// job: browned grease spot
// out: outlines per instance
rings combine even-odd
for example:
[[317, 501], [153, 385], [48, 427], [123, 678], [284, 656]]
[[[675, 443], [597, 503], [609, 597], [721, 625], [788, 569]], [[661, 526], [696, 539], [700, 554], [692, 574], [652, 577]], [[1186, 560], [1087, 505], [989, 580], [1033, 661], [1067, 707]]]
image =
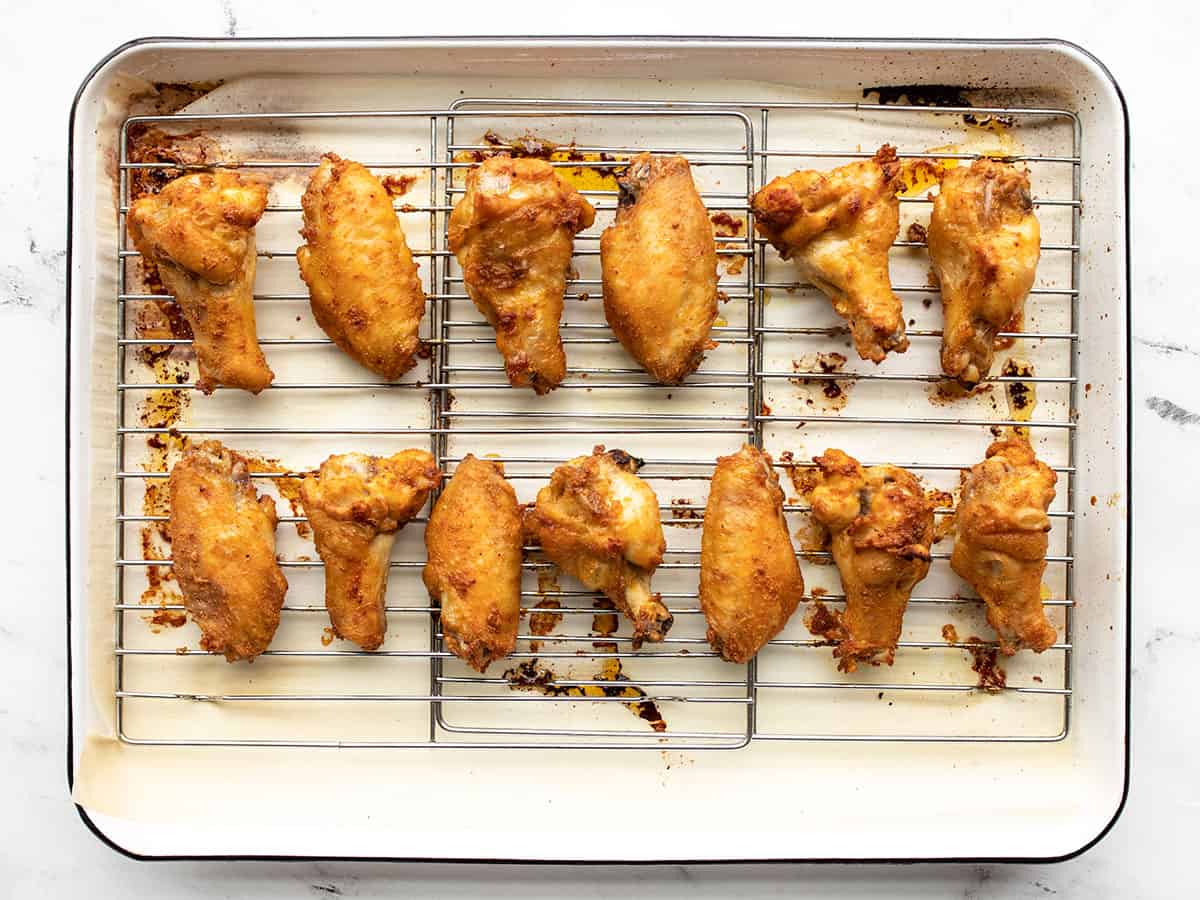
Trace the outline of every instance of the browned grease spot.
[[385, 189], [391, 197], [395, 198], [403, 196], [409, 192], [418, 179], [416, 175], [388, 175], [383, 177], [382, 182]]
[[912, 222], [908, 227], [906, 235], [908, 241], [915, 243], [927, 243], [927, 230], [925, 226], [916, 222]]
[[[256, 473], [284, 473], [282, 476], [273, 480], [277, 492], [289, 505], [293, 516], [304, 515], [301, 497], [301, 486], [303, 477], [311, 473], [303, 472], [290, 472], [282, 464], [280, 460], [263, 456], [245, 451], [240, 452], [246, 458], [250, 471]], [[308, 538], [312, 532], [307, 522], [294, 522], [298, 536]]]
[[181, 627], [186, 624], [187, 618], [184, 612], [166, 609], [161, 607], [146, 619], [152, 632], [159, 633], [164, 627]]
[[965, 643], [969, 644], [968, 650], [972, 657], [972, 668], [979, 676], [978, 687], [990, 693], [996, 693], [1004, 690], [1007, 685], [1006, 680], [1006, 670], [998, 664], [999, 648], [985, 645], [983, 639], [973, 635]]
[[337, 636], [335, 630], [331, 627], [328, 626], [324, 628], [320, 639], [323, 646], [330, 646]]
[[592, 605], [594, 609], [599, 610], [593, 616], [591, 632], [594, 637], [611, 637], [618, 629], [618, 617], [615, 612], [615, 604], [606, 597], [595, 598]]
[[[717, 251], [724, 250], [745, 249], [746, 244], [739, 242], [723, 241], [719, 238], [734, 238], [740, 235], [745, 227], [745, 220], [735, 217], [724, 211], [718, 211], [710, 215], [715, 237], [719, 239], [716, 244]], [[731, 254], [721, 257], [720, 263], [725, 274], [734, 275], [740, 274], [744, 269], [747, 257], [739, 254]]]
[[956, 644], [959, 642], [959, 637], [956, 628], [953, 624], [947, 623], [942, 626], [941, 633], [943, 638], [947, 643]]
[[805, 617], [805, 625], [812, 634], [822, 639], [819, 645], [826, 646], [835, 646], [848, 637], [841, 620], [841, 616], [839, 612], [826, 606], [818, 597], [814, 596], [813, 603]]
[[[546, 636], [553, 632], [562, 621], [563, 614], [559, 612], [540, 612], [530, 615], [529, 626], [530, 632], [539, 636]], [[536, 609], [557, 610], [561, 608], [560, 600], [550, 597], [543, 597], [536, 605]]]
[[1090, 505], [1094, 507], [1097, 505], [1098, 499], [1094, 494], [1090, 498]]
[[[621, 660], [615, 657], [603, 660], [600, 670], [589, 680], [614, 682], [610, 685], [559, 686], [556, 682], [555, 673], [535, 659], [523, 661], [516, 666], [505, 671], [504, 676], [514, 690], [535, 690], [547, 696], [562, 696], [586, 698], [611, 697], [626, 698], [629, 702], [622, 704], [640, 718], [648, 722], [651, 728], [657, 732], [666, 731], [667, 725], [656, 705], [641, 689], [629, 683], [628, 677], [623, 674]], [[610, 643], [598, 643], [593, 645], [609, 652], [615, 652], [616, 646]]]
[[760, 405], [760, 415], [769, 416], [773, 414], [773, 410], [771, 406], [763, 400]]
[[973, 388], [968, 388], [953, 380], [945, 379], [926, 386], [926, 393], [931, 403], [935, 405], [949, 405], [971, 396], [991, 394], [995, 385], [990, 383], [977, 385]]
[[564, 144], [529, 133], [513, 138], [507, 138], [490, 129], [483, 135], [481, 143], [487, 146], [483, 149], [457, 151], [454, 155], [455, 162], [479, 162], [495, 156], [528, 157], [538, 158], [553, 162], [576, 162], [578, 166], [557, 166], [556, 171], [559, 178], [579, 190], [614, 190], [618, 188], [617, 178], [624, 170], [623, 166], [600, 165], [588, 165], [588, 163], [612, 163], [625, 161], [626, 157], [603, 152], [578, 150], [574, 142]]
[[670, 526], [684, 528], [698, 528], [702, 526], [704, 511], [700, 509], [692, 508], [692, 502], [690, 498], [676, 498], [671, 500], [672, 514], [673, 521], [666, 523]]
[[800, 359], [792, 359], [792, 367], [797, 376], [789, 379], [792, 384], [801, 389], [800, 396], [808, 406], [819, 406], [827, 410], [840, 410], [846, 406], [851, 382], [824, 378], [818, 379], [806, 377], [806, 373], [834, 374], [842, 371], [847, 361], [847, 357], [837, 352], [804, 354]]

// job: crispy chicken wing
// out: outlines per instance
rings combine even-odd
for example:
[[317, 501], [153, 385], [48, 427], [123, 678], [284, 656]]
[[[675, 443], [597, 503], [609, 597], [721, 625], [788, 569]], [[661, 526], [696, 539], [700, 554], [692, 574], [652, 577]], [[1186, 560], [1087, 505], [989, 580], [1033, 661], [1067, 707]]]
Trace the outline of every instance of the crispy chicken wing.
[[531, 388], [540, 395], [554, 389], [565, 377], [566, 360], [558, 330], [575, 234], [592, 225], [595, 211], [587, 201], [557, 176], [553, 167], [542, 159], [491, 157], [468, 173], [465, 194], [452, 211], [448, 228], [449, 249], [455, 253], [463, 270], [464, 284], [475, 305], [495, 329], [497, 346], [502, 355], [511, 385]]
[[726, 661], [745, 663], [783, 629], [803, 596], [804, 584], [783, 513], [783, 495], [769, 455], [747, 444], [736, 454], [719, 458], [712, 479], [704, 518], [700, 567], [700, 603], [708, 625], [707, 640]]
[[163, 284], [175, 298], [192, 331], [200, 374], [196, 387], [209, 394], [218, 386], [237, 387], [257, 394], [275, 378], [258, 346], [253, 299], [256, 259], [254, 228], [267, 204], [267, 187], [220, 169], [211, 173], [192, 173], [169, 182], [158, 194], [139, 198], [132, 204], [127, 219], [127, 231], [141, 255], [157, 267]]
[[934, 270], [940, 282], [944, 316], [942, 355], [943, 372], [970, 388], [989, 375], [998, 331], [1020, 329], [1026, 297], [1033, 284], [1040, 253], [1040, 227], [1033, 210], [1028, 173], [1007, 164], [980, 158], [968, 168], [952, 168], [945, 176], [933, 205], [927, 239]]
[[288, 584], [275, 558], [276, 511], [272, 498], [259, 496], [252, 485], [247, 460], [214, 440], [190, 447], [172, 469], [169, 479], [170, 508], [169, 529], [171, 538], [174, 573], [182, 589], [186, 609], [202, 631], [201, 648], [226, 655], [227, 661], [252, 660], [267, 649], [279, 625], [281, 609]]
[[635, 156], [619, 181], [619, 204], [614, 223], [605, 230], [600, 241], [604, 306], [607, 321], [626, 350], [661, 384], [678, 384], [699, 367], [707, 350], [717, 346], [709, 337], [717, 312], [717, 257], [712, 225], [691, 177], [690, 167], [683, 157], [655, 157], [645, 153]]
[[540, 490], [534, 506], [526, 512], [525, 529], [540, 544], [547, 557], [589, 587], [603, 591], [614, 604], [632, 620], [635, 648], [644, 640], [661, 642], [674, 620], [658, 594], [650, 593], [650, 577], [662, 560], [666, 545], [656, 496], [651, 487], [634, 473], [641, 463], [624, 451], [596, 448], [591, 456], [578, 457], [556, 468], [549, 484]]
[[423, 577], [427, 590], [441, 606], [440, 622], [448, 649], [482, 674], [493, 661], [505, 658], [515, 647], [519, 618], [523, 535], [521, 514], [515, 492], [504, 477], [501, 465], [466, 455], [434, 507], [424, 536], [428, 555]]
[[1051, 524], [1046, 512], [1055, 495], [1056, 474], [1037, 458], [1026, 440], [1015, 436], [990, 445], [984, 461], [974, 466], [964, 480], [961, 499], [956, 512], [956, 542], [950, 560], [953, 570], [972, 585], [986, 603], [988, 620], [998, 636], [1002, 653], [1010, 655], [1025, 647], [1040, 653], [1054, 644], [1057, 634], [1043, 610], [1041, 586]]
[[425, 309], [425, 297], [411, 253], [389, 194], [380, 180], [365, 167], [328, 152], [313, 175], [302, 199], [304, 226], [300, 234], [307, 243], [296, 251], [301, 275], [309, 288], [312, 309], [317, 322], [340, 349], [364, 366], [387, 379], [396, 379], [413, 366], [420, 344], [418, 333]]
[[811, 494], [812, 516], [831, 532], [833, 557], [840, 572], [846, 598], [846, 610], [836, 617], [841, 639], [833, 652], [841, 671], [854, 672], [859, 662], [892, 665], [901, 630], [903, 616], [913, 588], [928, 572], [934, 532], [933, 507], [915, 477], [906, 470], [889, 464], [866, 468], [839, 449], [830, 449], [814, 459], [822, 478]]
[[770, 241], [785, 259], [794, 259], [802, 276], [831, 298], [836, 313], [848, 321], [858, 354], [864, 359], [879, 363], [888, 352], [904, 352], [908, 347], [901, 302], [891, 290], [888, 255], [899, 229], [899, 202], [897, 195], [902, 167], [892, 146], [884, 145], [872, 158], [824, 172], [805, 170], [774, 179], [755, 195], [752, 202], [756, 230]]
[[440, 482], [440, 474], [432, 456], [424, 450], [411, 449], [383, 458], [354, 453], [331, 456], [322, 463], [317, 477], [307, 476], [301, 486], [301, 499], [314, 534], [315, 546], [325, 565], [325, 600], [336, 636], [354, 642], [365, 650], [376, 650], [384, 641], [387, 624], [385, 598], [392, 548], [397, 531], [420, 512], [430, 493]]

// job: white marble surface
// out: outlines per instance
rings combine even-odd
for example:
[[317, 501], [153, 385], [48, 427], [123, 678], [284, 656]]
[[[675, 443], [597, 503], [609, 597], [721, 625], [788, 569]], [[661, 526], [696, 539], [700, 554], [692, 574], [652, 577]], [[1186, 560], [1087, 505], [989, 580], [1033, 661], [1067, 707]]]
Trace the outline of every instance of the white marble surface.
[[[864, 0], [849, 5], [758, 2], [755, 21], [736, 21], [729, 0], [672, 4], [602, 0], [604, 13], [572, 14], [569, 3], [469, 3], [415, 9], [399, 3], [221, 0], [105, 4], [7, 0], [0, 16], [0, 73], [4, 74], [5, 138], [0, 144], [0, 381], [5, 385], [7, 503], [0, 582], [6, 585], [0, 644], [0, 896], [183, 897], [412, 896], [762, 896], [1163, 897], [1188, 895], [1193, 849], [1200, 827], [1200, 731], [1190, 679], [1200, 645], [1200, 610], [1189, 589], [1200, 529], [1185, 512], [1196, 483], [1177, 474], [1200, 448], [1200, 325], [1194, 311], [1200, 262], [1192, 220], [1200, 192], [1190, 154], [1200, 135], [1191, 95], [1198, 17], [1193, 3], [1025, 2], [908, 8]], [[69, 801], [65, 780], [62, 525], [62, 432], [67, 107], [80, 80], [103, 53], [129, 38], [142, 35], [511, 34], [521, 30], [551, 34], [590, 32], [1012, 37], [1059, 36], [1078, 42], [1107, 62], [1126, 93], [1133, 121], [1135, 504], [1133, 782], [1127, 810], [1107, 839], [1080, 859], [1054, 866], [523, 868], [317, 864], [138, 864], [116, 855], [84, 829]]]

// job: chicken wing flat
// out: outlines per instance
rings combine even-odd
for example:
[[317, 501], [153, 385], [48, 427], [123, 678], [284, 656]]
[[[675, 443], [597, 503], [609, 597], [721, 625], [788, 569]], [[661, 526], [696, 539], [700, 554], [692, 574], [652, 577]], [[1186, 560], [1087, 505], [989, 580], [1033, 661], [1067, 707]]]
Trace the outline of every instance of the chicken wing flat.
[[661, 562], [666, 548], [657, 498], [651, 487], [635, 474], [641, 462], [622, 451], [596, 448], [591, 456], [577, 457], [554, 470], [549, 484], [539, 491], [535, 505], [525, 513], [525, 530], [540, 544], [547, 557], [591, 589], [601, 590], [632, 622], [635, 649], [643, 641], [662, 641], [674, 620], [658, 594], [650, 593], [650, 576]]
[[258, 344], [253, 299], [256, 260], [255, 227], [267, 204], [267, 187], [222, 170], [211, 173], [191, 173], [168, 183], [158, 194], [141, 197], [132, 204], [127, 217], [127, 231], [141, 255], [157, 267], [162, 282], [175, 299], [192, 331], [200, 375], [196, 386], [206, 394], [221, 385], [258, 393], [275, 378]]
[[594, 208], [556, 175], [554, 167], [541, 159], [492, 157], [468, 173], [465, 194], [452, 211], [448, 228], [449, 249], [456, 254], [462, 269], [467, 294], [496, 331], [496, 341], [511, 385], [530, 388], [541, 395], [555, 388], [565, 377], [566, 360], [558, 330], [575, 234], [593, 225]]
[[396, 533], [423, 508], [430, 492], [440, 483], [440, 474], [430, 453], [412, 448], [384, 458], [355, 453], [331, 456], [323, 462], [316, 477], [307, 476], [301, 486], [301, 499], [314, 535], [316, 548], [325, 565], [325, 600], [335, 634], [369, 651], [377, 649], [384, 641], [387, 625], [385, 597], [390, 565], [390, 556]]
[[1040, 254], [1040, 225], [1033, 211], [1028, 172], [1018, 171], [1013, 165], [980, 158], [968, 168], [952, 168], [945, 176], [933, 205], [927, 239], [934, 270], [940, 283], [944, 317], [941, 358], [944, 373], [970, 388], [988, 376], [994, 355], [996, 334], [1002, 330], [1020, 330], [1026, 296], [1033, 285]]
[[821, 480], [810, 495], [813, 517], [830, 531], [832, 555], [838, 567], [846, 597], [846, 609], [837, 620], [843, 635], [834, 651], [840, 671], [854, 672], [859, 662], [892, 665], [902, 626], [903, 616], [913, 588], [928, 572], [934, 532], [933, 508], [916, 478], [903, 468], [884, 464], [864, 469], [858, 461], [835, 448], [815, 458]]
[[700, 567], [700, 603], [708, 625], [707, 640], [725, 661], [745, 663], [783, 629], [804, 594], [804, 583], [783, 514], [784, 497], [769, 454], [745, 444], [738, 453], [719, 458], [711, 482], [704, 519]]
[[951, 568], [977, 591], [986, 603], [988, 621], [998, 635], [1001, 652], [1008, 656], [1025, 647], [1039, 653], [1056, 643], [1056, 631], [1046, 618], [1042, 602], [1041, 586], [1051, 524], [1046, 512], [1055, 495], [1056, 474], [1037, 458], [1027, 441], [1017, 436], [991, 444], [984, 461], [974, 466], [964, 480], [961, 499], [956, 511], [956, 541], [951, 557]]
[[837, 314], [848, 321], [857, 351], [862, 358], [879, 364], [888, 352], [904, 352], [908, 347], [902, 305], [890, 285], [888, 253], [899, 232], [899, 199], [901, 165], [892, 146], [884, 145], [872, 158], [824, 172], [805, 170], [772, 180], [755, 195], [752, 202], [756, 230], [772, 243], [784, 259], [794, 260], [801, 275], [829, 297]]
[[252, 660], [267, 649], [279, 625], [281, 609], [288, 584], [277, 562], [275, 552], [276, 509], [270, 497], [260, 497], [252, 485], [246, 459], [213, 440], [188, 448], [169, 476], [170, 513], [169, 520], [174, 572], [183, 592], [185, 608], [202, 631], [201, 648], [226, 655], [227, 661]]
[[425, 586], [441, 608], [440, 621], [447, 648], [474, 669], [483, 674], [491, 662], [505, 658], [514, 649], [519, 623], [523, 534], [521, 514], [515, 492], [504, 477], [501, 465], [468, 455], [461, 461], [435, 506], [426, 529], [427, 562], [423, 572]]
[[365, 367], [387, 379], [396, 379], [413, 366], [420, 344], [418, 335], [426, 300], [414, 261], [390, 197], [382, 182], [364, 166], [331, 153], [324, 155], [303, 196], [304, 226], [300, 234], [307, 243], [296, 250], [300, 273], [308, 287], [315, 320], [337, 346]]
[[683, 157], [657, 157], [644, 153], [633, 157], [624, 175], [619, 178], [619, 204], [614, 223], [603, 232], [600, 243], [604, 306], [607, 321], [626, 350], [661, 384], [678, 384], [699, 367], [707, 350], [717, 346], [709, 337], [717, 312], [717, 257], [712, 225], [692, 179], [689, 165]]

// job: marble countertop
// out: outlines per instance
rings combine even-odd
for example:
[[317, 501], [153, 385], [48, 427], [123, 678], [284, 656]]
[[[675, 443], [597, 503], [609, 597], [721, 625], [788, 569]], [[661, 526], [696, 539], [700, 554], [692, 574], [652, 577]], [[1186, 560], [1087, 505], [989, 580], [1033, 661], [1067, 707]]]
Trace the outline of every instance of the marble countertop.
[[[512, 5], [461, 2], [446, 11], [377, 2], [206, 0], [184, 5], [134, 0], [116, 6], [47, 1], [6, 5], [0, 67], [6, 77], [7, 139], [0, 146], [0, 342], [7, 423], [24, 423], [3, 446], [10, 496], [2, 570], [8, 606], [0, 622], [0, 798], [0, 896], [179, 897], [415, 896], [516, 897], [803, 895], [943, 897], [1177, 897], [1193, 879], [1187, 861], [1200, 827], [1200, 718], [1188, 714], [1187, 670], [1200, 651], [1200, 608], [1176, 586], [1187, 571], [1176, 554], [1200, 542], [1200, 525], [1189, 523], [1176, 474], [1200, 449], [1200, 334], [1192, 281], [1200, 272], [1189, 215], [1200, 198], [1200, 184], [1183, 154], [1200, 139], [1200, 123], [1187, 98], [1199, 13], [1178, 3], [1141, 16], [1110, 0], [1087, 3], [1014, 2], [927, 14], [862, 0], [851, 11], [760, 1], [754, 22], [731, 20], [727, 1], [656, 5], [607, 0], [604, 15], [580, 20], [567, 4], [521, 3], [518, 23]], [[82, 825], [69, 801], [65, 779], [62, 523], [62, 433], [67, 112], [78, 82], [105, 52], [131, 38], [148, 34], [201, 35], [513, 33], [520, 29], [551, 35], [592, 31], [652, 33], [841, 34], [1068, 38], [1098, 55], [1113, 71], [1128, 99], [1133, 127], [1134, 337], [1134, 418], [1137, 449], [1133, 645], [1133, 778], [1127, 809], [1108, 837], [1079, 859], [1053, 866], [506, 868], [324, 864], [138, 864], [106, 848]]]

